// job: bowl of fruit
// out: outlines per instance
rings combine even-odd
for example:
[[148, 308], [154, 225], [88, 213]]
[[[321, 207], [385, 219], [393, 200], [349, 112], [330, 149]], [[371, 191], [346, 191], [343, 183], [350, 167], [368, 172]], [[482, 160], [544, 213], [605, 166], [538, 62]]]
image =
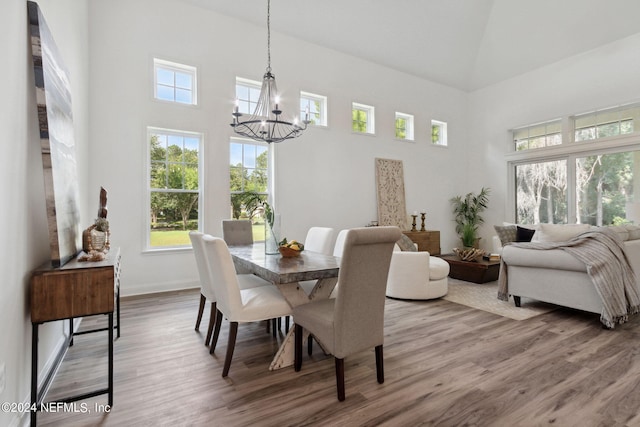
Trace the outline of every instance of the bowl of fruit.
[[299, 256], [304, 249], [304, 245], [302, 243], [295, 240], [288, 241], [285, 237], [283, 240], [279, 242], [279, 250], [280, 254], [284, 257], [295, 257]]

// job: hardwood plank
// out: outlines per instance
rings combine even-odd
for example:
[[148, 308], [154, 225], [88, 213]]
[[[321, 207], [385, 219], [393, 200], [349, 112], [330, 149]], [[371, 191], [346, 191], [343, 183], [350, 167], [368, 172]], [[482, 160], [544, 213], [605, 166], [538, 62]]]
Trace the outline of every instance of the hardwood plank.
[[[122, 299], [123, 334], [115, 343], [115, 387], [114, 406], [109, 414], [94, 411], [94, 405], [107, 403], [104, 395], [85, 400], [91, 413], [39, 413], [40, 426], [201, 425], [245, 426], [332, 425], [536, 426], [540, 425], [623, 426], [640, 425], [640, 352], [636, 349], [640, 333], [640, 318], [607, 331], [601, 328], [597, 315], [561, 309], [520, 322], [443, 300], [421, 301], [387, 300], [385, 322], [385, 383], [377, 384], [373, 349], [345, 359], [346, 401], [337, 402], [333, 359], [316, 345], [311, 358], [304, 353], [302, 369], [298, 374], [292, 368], [269, 372], [268, 366], [284, 335], [284, 330], [275, 338], [265, 332], [264, 323], [240, 324], [234, 358], [228, 378], [221, 378], [229, 323], [224, 322], [217, 350], [212, 356], [203, 344], [205, 333], [192, 330], [199, 304], [199, 290], [192, 290]], [[54, 381], [48, 401], [106, 382], [106, 344], [102, 334], [77, 335]], [[106, 322], [106, 315], [83, 319], [82, 328], [91, 328]], [[205, 310], [202, 322], [207, 323], [209, 310]]]

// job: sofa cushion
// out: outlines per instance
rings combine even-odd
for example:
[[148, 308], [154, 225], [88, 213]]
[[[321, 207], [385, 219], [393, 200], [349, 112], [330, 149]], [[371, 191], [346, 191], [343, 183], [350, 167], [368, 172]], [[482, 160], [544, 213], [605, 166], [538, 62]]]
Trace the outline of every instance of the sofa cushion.
[[516, 242], [530, 242], [535, 233], [536, 230], [526, 228], [519, 226], [515, 226], [517, 227], [516, 238]]
[[540, 227], [533, 240], [544, 242], [562, 242], [567, 241], [578, 235], [591, 229], [590, 224], [540, 224]]
[[606, 227], [616, 232], [617, 235], [623, 242], [629, 240], [629, 231], [626, 227], [622, 226], [608, 226]]
[[439, 257], [431, 256], [429, 260], [429, 278], [431, 281], [435, 280], [439, 280], [447, 277], [450, 271], [450, 267], [449, 263]]
[[517, 235], [517, 226], [512, 224], [513, 225], [505, 225], [501, 226], [495, 225], [494, 228], [503, 246], [508, 243], [516, 241]]

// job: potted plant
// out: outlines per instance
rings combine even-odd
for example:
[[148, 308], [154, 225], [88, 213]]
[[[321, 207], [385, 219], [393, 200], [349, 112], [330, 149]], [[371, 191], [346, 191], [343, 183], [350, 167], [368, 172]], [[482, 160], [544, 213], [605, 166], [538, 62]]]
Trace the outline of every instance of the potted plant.
[[481, 214], [487, 207], [490, 189], [483, 187], [477, 195], [471, 192], [464, 196], [457, 196], [449, 200], [453, 206], [454, 220], [456, 223], [456, 232], [462, 241], [463, 247], [478, 247], [478, 243], [479, 239], [477, 235], [478, 228], [484, 221]]

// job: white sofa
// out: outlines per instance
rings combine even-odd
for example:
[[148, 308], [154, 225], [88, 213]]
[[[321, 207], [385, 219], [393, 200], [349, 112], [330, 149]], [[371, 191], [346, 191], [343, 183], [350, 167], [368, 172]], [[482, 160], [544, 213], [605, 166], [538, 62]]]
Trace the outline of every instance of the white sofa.
[[[507, 266], [508, 288], [509, 295], [514, 297], [514, 301], [519, 307], [521, 296], [559, 305], [595, 313], [601, 313], [603, 305], [584, 264], [562, 249], [537, 250], [506, 245], [502, 249], [502, 259]], [[640, 227], [634, 226], [621, 227], [614, 227], [623, 241], [625, 253], [638, 280], [637, 285], [640, 290]]]

